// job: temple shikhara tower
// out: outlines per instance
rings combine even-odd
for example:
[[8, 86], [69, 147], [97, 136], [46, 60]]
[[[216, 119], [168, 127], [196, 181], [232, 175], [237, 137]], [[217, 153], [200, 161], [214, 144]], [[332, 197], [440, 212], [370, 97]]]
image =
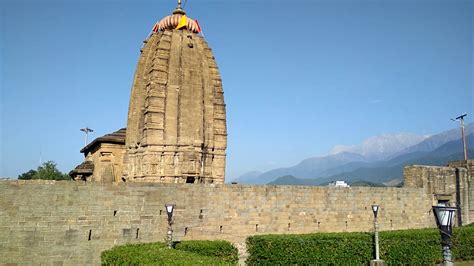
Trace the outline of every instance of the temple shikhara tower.
[[212, 51], [200, 33], [201, 29], [197, 21], [187, 17], [185, 12], [179, 3], [172, 15], [165, 17], [155, 24], [151, 34], [144, 42], [133, 82], [128, 113], [127, 128], [96, 139], [81, 150], [86, 157], [86, 161], [70, 172], [75, 180], [112, 181], [136, 181], [178, 183], [223, 183], [224, 179], [227, 139], [225, 106], [221, 78]]

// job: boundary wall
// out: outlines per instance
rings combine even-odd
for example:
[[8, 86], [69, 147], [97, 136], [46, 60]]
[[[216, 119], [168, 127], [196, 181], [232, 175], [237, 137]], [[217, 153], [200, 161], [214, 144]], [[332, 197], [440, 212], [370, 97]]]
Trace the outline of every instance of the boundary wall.
[[379, 222], [381, 230], [435, 227], [431, 209], [434, 200], [424, 188], [380, 188], [358, 187], [343, 188], [288, 186], [262, 186], [215, 184], [116, 183], [53, 181], [15, 181], [0, 181], [0, 264], [71, 265], [100, 264], [100, 252], [121, 244], [162, 241], [166, 238], [167, 218], [164, 203], [175, 203], [174, 222], [174, 240], [209, 239], [224, 239], [235, 243], [242, 251], [246, 236], [273, 233], [286, 234], [324, 232], [373, 231], [373, 216], [371, 205], [375, 203], [380, 205]]
[[456, 221], [457, 225], [465, 225], [474, 222], [474, 185], [474, 181], [473, 166], [474, 160], [469, 160], [471, 167], [466, 167], [466, 162], [450, 162], [449, 166], [437, 166], [415, 165], [404, 167], [404, 173], [405, 187], [417, 187], [426, 189], [425, 195], [432, 197], [436, 204], [446, 204], [457, 208], [456, 217]]

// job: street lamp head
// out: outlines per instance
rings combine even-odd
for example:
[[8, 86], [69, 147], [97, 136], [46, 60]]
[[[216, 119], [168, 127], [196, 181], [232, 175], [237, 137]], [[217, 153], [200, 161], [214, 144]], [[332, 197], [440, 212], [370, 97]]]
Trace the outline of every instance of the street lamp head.
[[373, 206], [372, 204], [372, 208], [374, 215], [374, 217], [378, 217], [377, 216], [379, 209], [379, 205], [374, 204]]
[[450, 228], [453, 224], [454, 215], [456, 210], [456, 208], [444, 206], [433, 206], [433, 211], [435, 216], [436, 222], [438, 227], [445, 226], [449, 226]]
[[462, 114], [454, 119], [457, 119], [455, 120], [464, 119], [465, 116], [467, 116], [467, 113], [464, 113]]
[[171, 222], [172, 221], [172, 217], [175, 205], [176, 204], [165, 204], [165, 207], [167, 212], [168, 218], [168, 222]]
[[93, 132], [94, 130], [87, 127], [85, 128], [81, 128], [80, 131], [82, 131], [86, 133]]
[[452, 227], [456, 208], [444, 206], [433, 206], [433, 211], [437, 225], [441, 235], [441, 242], [443, 249], [443, 265], [452, 265], [452, 258], [450, 248], [452, 245], [451, 236], [452, 238]]

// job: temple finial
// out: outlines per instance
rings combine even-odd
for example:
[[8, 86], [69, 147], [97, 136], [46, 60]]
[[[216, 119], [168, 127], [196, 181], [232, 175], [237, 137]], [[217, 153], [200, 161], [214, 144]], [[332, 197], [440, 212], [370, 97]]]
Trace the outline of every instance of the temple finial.
[[179, 14], [184, 15], [187, 13], [182, 9], [181, 4], [181, 0], [178, 0], [178, 5], [174, 11], [173, 10], [173, 14]]

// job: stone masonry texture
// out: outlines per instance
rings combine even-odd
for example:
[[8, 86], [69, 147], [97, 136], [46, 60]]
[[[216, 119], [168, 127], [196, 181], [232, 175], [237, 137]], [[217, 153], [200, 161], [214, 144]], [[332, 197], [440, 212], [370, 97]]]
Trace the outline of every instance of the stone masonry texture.
[[381, 230], [435, 227], [434, 220], [430, 211], [433, 201], [424, 188], [345, 188], [282, 186], [258, 186], [215, 184], [176, 184], [132, 182], [126, 183], [73, 182], [65, 181], [0, 181], [0, 264], [11, 265], [70, 265], [99, 264], [101, 252], [120, 244], [165, 241], [167, 225], [164, 203], [176, 203], [173, 228], [175, 240], [208, 239], [224, 239], [241, 246], [249, 235], [276, 233], [283, 234], [331, 232], [371, 231], [373, 227], [371, 205], [376, 203], [381, 205], [379, 220]]
[[457, 161], [449, 162], [448, 166], [437, 166], [415, 165], [405, 167], [404, 172], [405, 187], [417, 187], [425, 189], [425, 194], [429, 197], [436, 203], [442, 201], [446, 202], [451, 206], [459, 208], [456, 217], [458, 225], [464, 225], [474, 222], [474, 186], [471, 184], [474, 184], [474, 159], [466, 161]]
[[202, 36], [187, 30], [166, 30], [154, 33], [145, 41], [136, 71], [130, 99], [127, 128], [123, 173], [124, 178], [129, 181], [176, 183], [224, 183], [225, 163], [225, 153], [227, 142], [226, 115], [222, 83], [217, 66], [211, 50]]

